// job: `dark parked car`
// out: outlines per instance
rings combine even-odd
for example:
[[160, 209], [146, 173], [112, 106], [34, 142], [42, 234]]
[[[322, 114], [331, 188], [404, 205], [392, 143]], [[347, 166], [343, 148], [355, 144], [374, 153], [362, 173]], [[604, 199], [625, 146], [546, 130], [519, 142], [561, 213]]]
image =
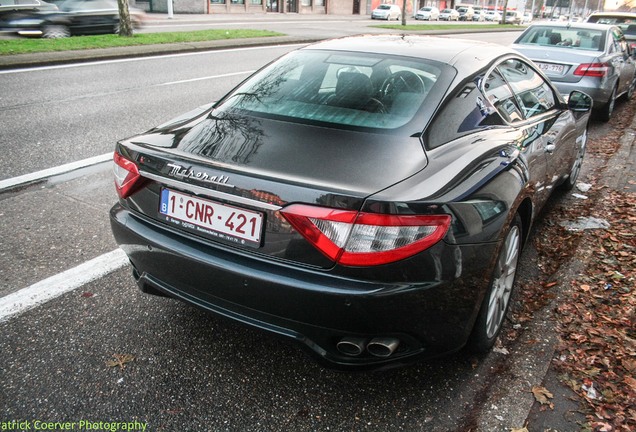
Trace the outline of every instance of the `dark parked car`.
[[47, 2], [39, 0], [2, 0], [0, 3], [0, 17], [7, 13], [12, 13], [18, 11], [45, 11], [58, 10], [58, 7], [54, 4]]
[[591, 99], [580, 91], [571, 93], [568, 104], [533, 63], [504, 46], [440, 38], [382, 35], [353, 37], [324, 42], [290, 53], [251, 76], [222, 99], [137, 136], [118, 142], [114, 156], [116, 188], [120, 198], [109, 214], [115, 238], [130, 259], [134, 276], [143, 292], [170, 296], [238, 321], [293, 339], [326, 365], [342, 368], [380, 368], [460, 350], [467, 343], [478, 352], [488, 351], [495, 342], [507, 310], [521, 250], [537, 214], [555, 187], [572, 188], [583, 160]]
[[[21, 10], [14, 13], [3, 14], [0, 18], [0, 30], [13, 32], [26, 36], [41, 36], [47, 38], [56, 38], [87, 34], [114, 33], [119, 32], [119, 12], [117, 0], [66, 0], [57, 6], [56, 10]], [[131, 22], [135, 28], [141, 27], [145, 16], [144, 12], [135, 8], [129, 8]]]
[[0, 0], [0, 34], [7, 33], [15, 33], [15, 30], [10, 28], [7, 23], [14, 20], [33, 16], [34, 14], [46, 12], [54, 12], [58, 11], [57, 5], [39, 0]]
[[614, 110], [617, 98], [624, 95], [627, 99], [631, 98], [636, 87], [636, 62], [620, 27], [599, 24], [545, 22], [530, 25], [511, 46], [534, 61], [551, 80], [563, 95], [573, 90], [580, 90], [591, 96], [601, 119], [608, 121]]

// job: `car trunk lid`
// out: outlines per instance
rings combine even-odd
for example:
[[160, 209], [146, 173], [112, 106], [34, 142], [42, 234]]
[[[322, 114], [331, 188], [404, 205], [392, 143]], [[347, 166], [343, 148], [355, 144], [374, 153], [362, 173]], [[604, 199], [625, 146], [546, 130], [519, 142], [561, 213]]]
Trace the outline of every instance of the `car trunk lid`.
[[575, 75], [574, 73], [581, 64], [591, 64], [600, 63], [597, 51], [578, 50], [573, 48], [553, 48], [544, 46], [538, 47], [523, 45], [515, 47], [529, 58], [554, 82], [574, 83], [578, 82], [582, 79], [583, 75]]
[[120, 143], [117, 151], [137, 164], [141, 175], [147, 182], [144, 188], [127, 198], [128, 208], [146, 217], [166, 224], [180, 232], [203, 239], [210, 245], [224, 245], [253, 253], [325, 268], [334, 264], [304, 240], [278, 211], [293, 202], [340, 209], [359, 210], [366, 197], [397, 183], [423, 169], [426, 164], [426, 157], [418, 137], [358, 128], [335, 129], [318, 125], [312, 126], [254, 117], [219, 118], [205, 113], [196, 119], [153, 130]]

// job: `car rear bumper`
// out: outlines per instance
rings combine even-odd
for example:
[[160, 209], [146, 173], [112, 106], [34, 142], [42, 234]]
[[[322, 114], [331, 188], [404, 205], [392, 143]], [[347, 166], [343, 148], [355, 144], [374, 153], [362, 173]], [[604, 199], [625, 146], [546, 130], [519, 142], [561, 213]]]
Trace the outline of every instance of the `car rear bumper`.
[[[330, 367], [345, 369], [359, 368], [376, 369], [409, 363], [420, 357], [433, 357], [459, 350], [467, 341], [485, 290], [486, 279], [482, 270], [467, 265], [463, 275], [451, 281], [430, 281], [381, 283], [334, 275], [327, 271], [293, 266], [211, 246], [167, 229], [155, 222], [139, 218], [117, 204], [111, 211], [111, 224], [116, 240], [129, 257], [139, 286], [144, 292], [165, 294], [251, 326], [266, 330], [295, 340], [322, 363]], [[375, 338], [391, 338], [399, 341], [399, 347], [389, 356], [381, 357], [364, 350], [357, 356], [345, 355], [336, 345], [346, 339], [362, 339], [364, 346]], [[494, 254], [494, 245], [454, 247], [457, 257], [475, 256], [488, 266], [487, 254]], [[441, 242], [435, 248], [443, 249], [450, 248]]]
[[590, 96], [593, 100], [594, 106], [595, 109], [599, 109], [608, 102], [614, 85], [609, 83], [601, 88], [599, 85], [599, 80], [596, 78], [583, 78], [578, 82], [574, 83], [560, 82], [552, 79], [552, 81], [562, 95], [568, 95], [575, 90], [583, 92]]

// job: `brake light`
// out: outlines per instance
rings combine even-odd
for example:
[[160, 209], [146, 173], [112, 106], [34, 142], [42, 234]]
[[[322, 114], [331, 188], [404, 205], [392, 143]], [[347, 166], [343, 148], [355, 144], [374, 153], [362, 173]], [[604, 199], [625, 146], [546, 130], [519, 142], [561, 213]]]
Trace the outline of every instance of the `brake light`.
[[604, 63], [589, 63], [585, 64], [580, 64], [574, 72], [574, 75], [581, 76], [586, 76], [597, 77], [601, 78], [606, 76], [609, 71], [609, 65]]
[[116, 190], [120, 198], [124, 199], [130, 196], [141, 184], [142, 177], [140, 175], [136, 164], [121, 155], [115, 151], [114, 156], [114, 165], [113, 169], [114, 173]]
[[393, 215], [369, 213], [359, 213], [355, 211], [341, 210], [295, 204], [281, 210], [282, 214], [298, 232], [328, 258], [340, 264], [352, 266], [370, 266], [390, 263], [410, 257], [434, 245], [444, 237], [449, 228], [451, 219], [449, 215]]

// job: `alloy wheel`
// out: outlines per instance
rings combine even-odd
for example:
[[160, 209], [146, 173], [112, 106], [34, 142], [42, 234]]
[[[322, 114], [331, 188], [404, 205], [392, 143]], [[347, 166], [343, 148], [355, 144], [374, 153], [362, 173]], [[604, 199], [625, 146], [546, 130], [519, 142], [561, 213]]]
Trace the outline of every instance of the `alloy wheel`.
[[486, 336], [491, 339], [498, 333], [504, 318], [509, 302], [516, 273], [518, 260], [520, 252], [521, 233], [518, 225], [513, 225], [507, 235], [504, 244], [497, 261], [495, 275], [492, 285], [488, 306], [486, 322]]
[[609, 121], [613, 113], [615, 107], [616, 99], [616, 89], [615, 87], [612, 91], [611, 95], [607, 103], [603, 108], [601, 112], [601, 120], [605, 121]]

